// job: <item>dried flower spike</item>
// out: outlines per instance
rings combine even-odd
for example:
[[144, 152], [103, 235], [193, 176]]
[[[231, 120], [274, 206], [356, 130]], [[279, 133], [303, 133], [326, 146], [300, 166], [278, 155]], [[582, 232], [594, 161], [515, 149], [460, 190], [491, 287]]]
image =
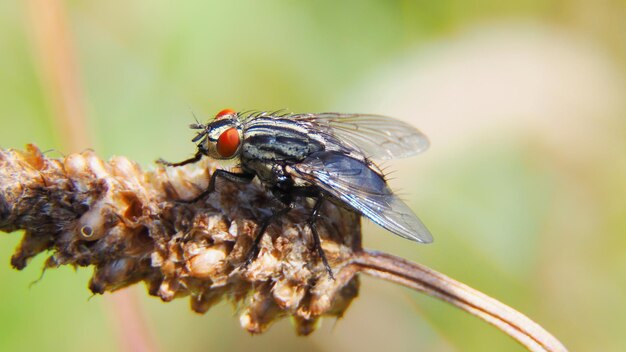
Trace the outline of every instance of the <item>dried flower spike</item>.
[[46, 158], [34, 145], [28, 145], [26, 151], [0, 150], [0, 230], [7, 232], [24, 229], [24, 236], [11, 261], [14, 268], [23, 269], [31, 258], [47, 249], [52, 252], [44, 267], [53, 268], [63, 265], [95, 267], [89, 286], [93, 293], [113, 291], [141, 281], [146, 283], [150, 293], [166, 301], [189, 295], [193, 310], [202, 313], [221, 300], [228, 299], [239, 307], [241, 326], [252, 333], [260, 333], [276, 320], [286, 316], [293, 316], [297, 333], [306, 335], [312, 332], [321, 316], [342, 316], [358, 291], [358, 273], [362, 272], [404, 285], [444, 300], [493, 324], [533, 351], [566, 351], [562, 344], [530, 319], [497, 301], [430, 269], [389, 255], [361, 250], [360, 223], [357, 215], [327, 202], [321, 210], [322, 214], [317, 224], [323, 247], [336, 279], [331, 279], [318, 257], [308, 226], [303, 225], [310, 211], [310, 204], [303, 204], [272, 224], [262, 238], [258, 257], [249, 265], [243, 266], [258, 226], [275, 208], [273, 197], [255, 182], [247, 185], [221, 182], [213, 194], [191, 205], [176, 201], [191, 198], [205, 189], [214, 165], [205, 160], [193, 165], [142, 172], [136, 164], [123, 157], [116, 157], [105, 163], [90, 151], [70, 155], [61, 160]]
[[150, 293], [168, 302], [177, 297], [190, 296], [192, 310], [203, 313], [224, 297], [239, 305], [241, 325], [250, 332], [260, 333], [272, 322], [287, 315], [293, 316], [299, 334], [310, 334], [318, 318], [325, 314], [340, 316], [357, 293], [358, 281], [350, 268], [348, 275], [342, 272], [360, 246], [360, 228], [357, 216], [328, 203], [323, 210], [324, 216], [318, 225], [324, 249], [336, 274], [336, 280], [330, 279], [313, 250], [310, 231], [301, 220], [309, 212], [305, 209], [296, 209], [270, 227], [261, 241], [258, 258], [246, 267], [241, 266], [252, 243], [257, 224], [272, 211], [271, 197], [257, 184], [241, 185], [223, 182], [212, 196], [192, 204], [176, 202], [182, 198], [189, 198], [205, 188], [214, 166], [203, 160], [202, 164], [176, 169], [159, 169], [143, 173], [136, 164], [120, 156], [104, 163], [90, 151], [70, 155], [62, 160], [46, 159], [35, 146], [29, 145], [25, 152], [10, 150], [0, 152], [0, 229], [4, 231], [25, 230], [24, 237], [12, 259], [12, 266], [23, 269], [30, 258], [45, 250], [54, 252], [46, 262], [47, 269], [62, 265], [95, 266], [89, 287], [95, 294], [115, 290], [140, 281], [147, 282]]

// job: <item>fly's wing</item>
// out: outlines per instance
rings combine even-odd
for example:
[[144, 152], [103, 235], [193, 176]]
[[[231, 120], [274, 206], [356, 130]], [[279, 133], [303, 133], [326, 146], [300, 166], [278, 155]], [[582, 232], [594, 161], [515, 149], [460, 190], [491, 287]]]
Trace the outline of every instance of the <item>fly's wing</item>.
[[311, 155], [301, 163], [294, 165], [290, 171], [291, 175], [308, 181], [349, 206], [357, 212], [367, 217], [380, 226], [403, 238], [424, 243], [432, 243], [432, 236], [425, 226], [405, 203], [392, 193], [382, 176], [371, 169], [363, 162], [338, 152], [318, 152]]
[[396, 119], [384, 116], [363, 114], [322, 113], [318, 114], [305, 114], [291, 115], [292, 118], [316, 124], [341, 142], [345, 143], [362, 152], [365, 156], [375, 159], [390, 159], [408, 157], [425, 151], [429, 146], [428, 138], [416, 128], [406, 123]]

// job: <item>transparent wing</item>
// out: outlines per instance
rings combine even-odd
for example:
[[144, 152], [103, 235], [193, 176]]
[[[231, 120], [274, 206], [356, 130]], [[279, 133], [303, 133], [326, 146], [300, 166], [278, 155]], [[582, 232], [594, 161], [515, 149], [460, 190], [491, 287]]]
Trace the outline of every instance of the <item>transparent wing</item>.
[[414, 127], [402, 121], [389, 117], [377, 115], [359, 114], [324, 113], [318, 114], [301, 114], [291, 116], [294, 118], [309, 121], [327, 129], [335, 137], [342, 142], [346, 143], [360, 151], [369, 158], [378, 159], [388, 159], [408, 157], [425, 151], [429, 146], [429, 140], [424, 134]]
[[432, 243], [432, 236], [429, 231], [408, 206], [395, 195], [387, 185], [383, 177], [368, 167], [364, 162], [336, 152], [319, 152], [311, 155], [301, 163], [293, 166], [292, 175], [303, 179], [315, 185], [332, 196], [342, 201], [359, 213], [367, 217], [380, 226], [403, 238], [424, 243]]

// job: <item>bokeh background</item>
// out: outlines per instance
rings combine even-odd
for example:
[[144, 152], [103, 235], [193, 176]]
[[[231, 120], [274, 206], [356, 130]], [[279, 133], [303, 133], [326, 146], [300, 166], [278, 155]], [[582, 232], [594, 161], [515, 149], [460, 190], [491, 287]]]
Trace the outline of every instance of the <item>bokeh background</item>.
[[[91, 147], [101, 156], [126, 155], [149, 169], [158, 157], [179, 161], [193, 153], [192, 132], [186, 128], [196, 114], [202, 121], [226, 106], [240, 110], [285, 108], [296, 112], [317, 111], [368, 112], [392, 115], [412, 123], [431, 137], [431, 150], [418, 157], [384, 164], [395, 171], [392, 183], [432, 230], [436, 243], [424, 246], [405, 241], [365, 222], [364, 245], [431, 266], [522, 311], [557, 336], [573, 351], [626, 351], [626, 7], [623, 0], [472, 1], [284, 1], [64, 1], [0, 1], [0, 147], [18, 149], [31, 142], [55, 156]], [[191, 312], [185, 299], [166, 304], [146, 295], [145, 287], [131, 287], [160, 351], [519, 351], [523, 348], [488, 324], [438, 301], [384, 282], [364, 277], [360, 295], [341, 321], [325, 320], [319, 330], [308, 338], [296, 337], [288, 320], [281, 321], [261, 336], [250, 336], [240, 329], [235, 310], [224, 302], [201, 317]], [[36, 258], [22, 273], [11, 269], [8, 260], [21, 235], [14, 233], [0, 236], [0, 351], [120, 351], [119, 318], [107, 297], [91, 297], [86, 287], [91, 270], [66, 268], [46, 271], [44, 279], [30, 286], [40, 275], [44, 257]]]

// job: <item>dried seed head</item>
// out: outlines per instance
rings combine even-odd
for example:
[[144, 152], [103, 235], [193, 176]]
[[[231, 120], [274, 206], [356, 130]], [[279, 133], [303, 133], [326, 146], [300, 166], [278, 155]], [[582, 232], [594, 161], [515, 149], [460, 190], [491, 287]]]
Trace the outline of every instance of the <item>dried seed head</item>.
[[53, 252], [46, 262], [46, 269], [66, 265], [95, 267], [89, 287], [95, 294], [116, 290], [140, 281], [146, 282], [150, 293], [166, 301], [179, 297], [190, 296], [192, 310], [202, 313], [225, 297], [237, 305], [242, 327], [253, 333], [260, 333], [279, 317], [293, 316], [298, 334], [307, 334], [313, 331], [319, 318], [324, 315], [341, 316], [358, 291], [358, 281], [351, 260], [360, 249], [360, 227], [357, 215], [327, 202], [317, 223], [323, 247], [337, 279], [329, 278], [314, 248], [310, 230], [305, 224], [311, 205], [304, 204], [269, 226], [261, 241], [259, 255], [248, 267], [242, 267], [260, 222], [278, 206], [271, 195], [257, 184], [244, 185], [220, 182], [215, 192], [205, 199], [192, 204], [184, 204], [176, 200], [191, 198], [205, 189], [214, 165], [205, 160], [195, 165], [142, 172], [136, 164], [120, 156], [105, 163], [90, 151], [70, 155], [62, 160], [45, 158], [35, 146], [28, 145], [26, 151], [0, 150], [0, 230], [7, 232], [24, 229], [24, 236], [12, 259], [12, 266], [23, 269], [30, 258], [46, 250]]

